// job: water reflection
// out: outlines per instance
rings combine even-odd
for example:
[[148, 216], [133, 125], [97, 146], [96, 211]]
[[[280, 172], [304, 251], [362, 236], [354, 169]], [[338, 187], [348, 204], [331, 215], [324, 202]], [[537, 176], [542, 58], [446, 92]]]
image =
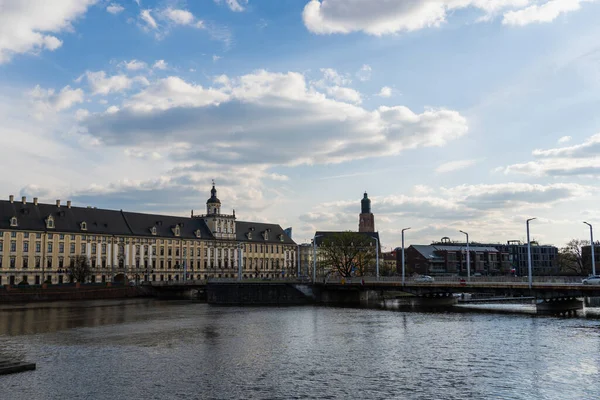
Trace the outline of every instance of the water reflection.
[[38, 364], [37, 371], [0, 378], [2, 388], [12, 388], [10, 399], [106, 399], [303, 398], [522, 399], [595, 399], [600, 362], [600, 337], [597, 321], [582, 319], [539, 318], [528, 315], [511, 315], [445, 312], [434, 313], [308, 307], [274, 308], [219, 308], [201, 304], [129, 300], [55, 305], [51, 307], [4, 308], [0, 312], [0, 353], [18, 354]]

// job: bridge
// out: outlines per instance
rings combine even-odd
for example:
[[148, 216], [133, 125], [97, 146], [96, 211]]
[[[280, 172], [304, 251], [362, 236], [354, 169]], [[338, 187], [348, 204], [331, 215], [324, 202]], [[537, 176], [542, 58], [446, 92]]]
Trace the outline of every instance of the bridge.
[[580, 298], [600, 297], [600, 285], [584, 285], [573, 280], [558, 277], [546, 278], [539, 277], [530, 287], [522, 278], [474, 279], [468, 282], [456, 277], [434, 282], [418, 282], [409, 278], [404, 284], [398, 279], [385, 278], [378, 280], [372, 277], [343, 280], [331, 280], [315, 283], [305, 280], [293, 279], [271, 280], [252, 280], [218, 279], [206, 281], [189, 281], [153, 282], [148, 284], [161, 297], [171, 298], [188, 297], [190, 293], [196, 293], [195, 297], [202, 298], [206, 296], [209, 303], [220, 304], [288, 304], [300, 304], [308, 302], [347, 305], [362, 305], [379, 301], [387, 294], [401, 292], [413, 297], [412, 303], [418, 305], [447, 305], [455, 302], [455, 294], [466, 293], [476, 293], [487, 294], [493, 297], [508, 297], [512, 298], [527, 297], [537, 299], [537, 311], [561, 313], [583, 308]]

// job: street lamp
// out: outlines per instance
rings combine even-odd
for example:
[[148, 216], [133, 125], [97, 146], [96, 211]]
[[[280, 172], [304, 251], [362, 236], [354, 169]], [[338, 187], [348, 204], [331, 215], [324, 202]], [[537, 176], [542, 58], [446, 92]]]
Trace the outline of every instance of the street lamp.
[[401, 250], [402, 266], [402, 286], [406, 285], [405, 284], [405, 250], [404, 237], [404, 233], [406, 230], [410, 230], [412, 228], [408, 227], [410, 228], [405, 228], [401, 230], [402, 246]]
[[593, 229], [591, 224], [584, 221], [583, 223], [589, 226], [590, 230], [590, 242], [591, 248], [592, 268], [592, 275], [596, 276], [595, 263], [594, 243], [593, 236]]
[[379, 241], [377, 237], [373, 237], [372, 240], [373, 238], [376, 242], [376, 278], [378, 282], [379, 280]]
[[460, 232], [466, 235], [466, 243], [467, 261], [466, 259], [467, 265], [467, 280], [470, 281], [470, 258], [469, 241], [469, 237], [468, 233], [461, 230], [458, 232]]
[[533, 288], [532, 287], [532, 268], [531, 247], [530, 237], [529, 226], [529, 222], [536, 219], [535, 217], [526, 220], [527, 239], [528, 253], [528, 281], [529, 289]]
[[314, 234], [316, 235], [313, 238], [313, 284], [317, 283], [316, 282], [316, 238], [324, 236], [322, 235], [318, 235]]

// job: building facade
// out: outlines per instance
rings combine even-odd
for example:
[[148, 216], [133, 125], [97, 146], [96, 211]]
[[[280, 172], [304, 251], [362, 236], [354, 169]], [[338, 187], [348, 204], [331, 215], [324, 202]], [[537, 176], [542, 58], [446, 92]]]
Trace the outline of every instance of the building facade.
[[55, 204], [38, 203], [37, 197], [28, 203], [24, 196], [19, 203], [11, 195], [8, 201], [0, 201], [0, 284], [17, 284], [23, 282], [38, 284], [47, 281], [55, 284], [68, 282], [67, 270], [77, 256], [86, 256], [93, 271], [89, 282], [107, 282], [115, 280], [160, 281], [238, 277], [238, 263], [243, 264], [243, 278], [272, 278], [296, 274], [297, 247], [279, 225], [236, 220], [235, 211], [230, 214], [221, 214], [221, 206], [214, 183], [210, 197], [206, 203], [206, 213], [185, 217], [149, 214], [72, 206], [70, 200], [63, 206], [58, 199]]
[[371, 201], [368, 197], [368, 195], [365, 191], [362, 201], [361, 199], [361, 212], [359, 216], [359, 232], [375, 232], [375, 228], [374, 217], [373, 213], [371, 211]]

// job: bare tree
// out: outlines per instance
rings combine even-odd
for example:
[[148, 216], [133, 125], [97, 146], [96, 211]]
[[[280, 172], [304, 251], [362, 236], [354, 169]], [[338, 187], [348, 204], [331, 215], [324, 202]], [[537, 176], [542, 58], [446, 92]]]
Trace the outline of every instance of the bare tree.
[[77, 281], [75, 282], [85, 283], [86, 279], [91, 275], [91, 268], [87, 257], [83, 255], [79, 255], [74, 257], [68, 269], [67, 270], [70, 281], [72, 282]]
[[340, 232], [325, 237], [319, 249], [320, 263], [324, 271], [329, 271], [336, 272], [343, 277], [351, 277], [353, 270], [357, 276], [363, 276], [369, 273], [373, 269], [374, 261], [377, 249], [373, 240], [370, 236], [354, 232]]
[[561, 248], [558, 255], [558, 259], [560, 270], [567, 273], [584, 274], [590, 270], [589, 266], [583, 263], [582, 247], [590, 245], [588, 240], [572, 239], [567, 243], [565, 247]]

